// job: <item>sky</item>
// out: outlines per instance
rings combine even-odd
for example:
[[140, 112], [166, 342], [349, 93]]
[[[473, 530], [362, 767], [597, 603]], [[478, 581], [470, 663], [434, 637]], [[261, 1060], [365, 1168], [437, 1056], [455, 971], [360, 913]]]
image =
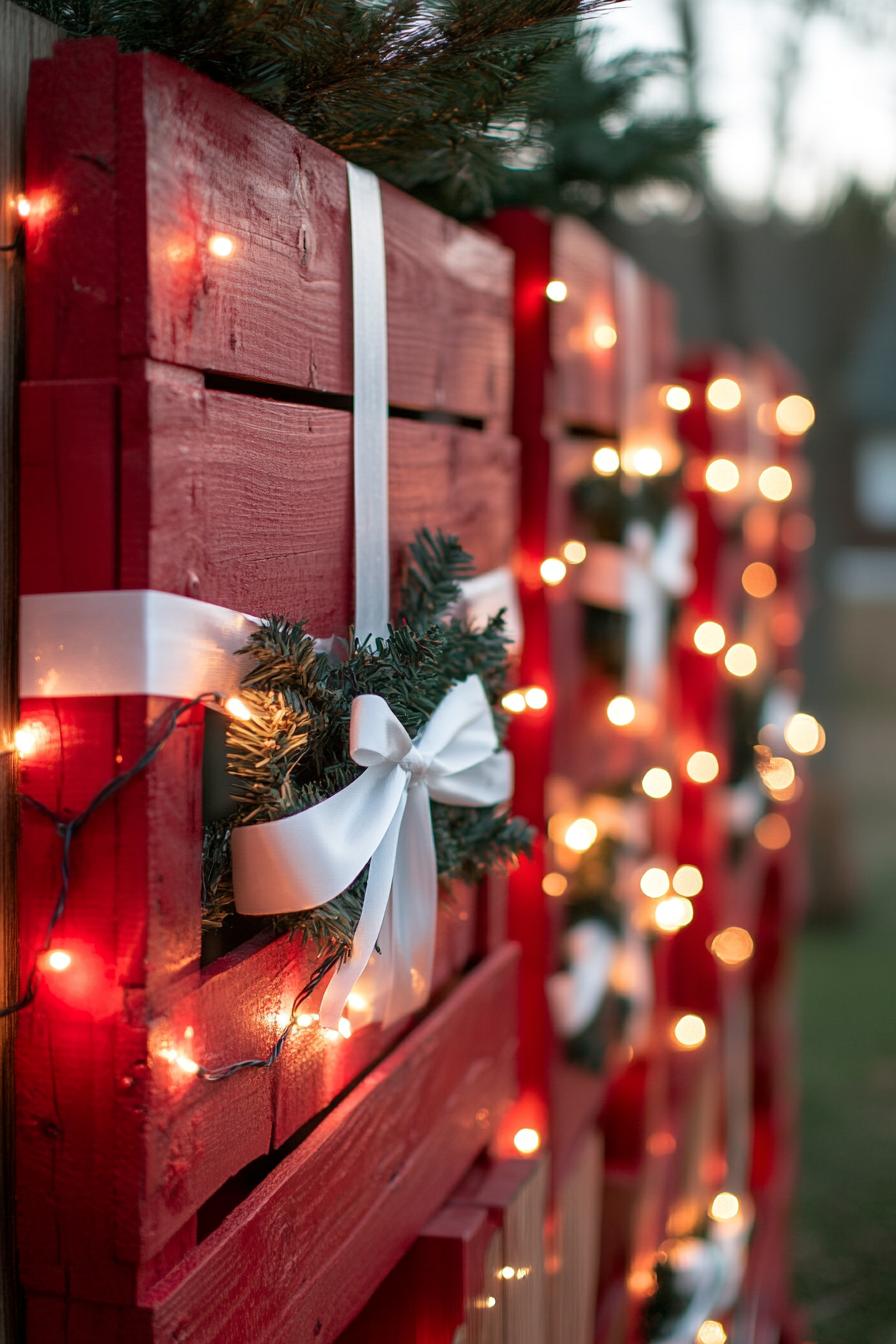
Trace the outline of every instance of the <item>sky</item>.
[[[772, 202], [795, 218], [806, 219], [824, 212], [854, 177], [876, 192], [891, 193], [896, 182], [896, 0], [697, 0], [690, 0], [697, 19], [699, 51], [696, 75], [701, 107], [717, 123], [706, 148], [714, 186], [743, 214], [764, 213]], [[681, 48], [676, 16], [679, 0], [629, 0], [592, 20], [600, 28], [600, 50], [603, 57], [627, 50], [675, 50]], [[785, 106], [783, 150], [776, 154], [776, 114], [783, 98]], [[676, 91], [659, 85], [649, 96], [653, 105], [675, 101]]]

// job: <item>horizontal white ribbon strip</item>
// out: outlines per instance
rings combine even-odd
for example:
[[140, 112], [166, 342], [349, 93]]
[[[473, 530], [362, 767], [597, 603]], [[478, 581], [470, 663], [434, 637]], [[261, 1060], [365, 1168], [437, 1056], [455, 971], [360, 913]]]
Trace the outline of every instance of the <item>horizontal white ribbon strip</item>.
[[353, 701], [350, 734], [351, 757], [365, 772], [339, 793], [298, 814], [270, 822], [234, 828], [231, 839], [236, 906], [240, 912], [258, 915], [314, 909], [337, 897], [370, 862], [364, 902], [351, 956], [330, 979], [321, 1004], [321, 1025], [336, 1027], [349, 994], [366, 970], [363, 991], [372, 1008], [371, 1019], [389, 1023], [424, 1004], [431, 987], [437, 908], [437, 869], [429, 800], [479, 808], [505, 802], [512, 793], [512, 758], [498, 747], [491, 708], [479, 677], [471, 676], [448, 692], [420, 734], [412, 741], [382, 697], [364, 694]]
[[155, 590], [117, 590], [113, 591], [28, 595], [20, 603], [20, 696], [27, 699], [84, 696], [149, 695], [188, 700], [205, 693], [235, 694], [251, 660], [234, 655], [258, 626], [258, 619], [223, 607]]
[[[241, 679], [253, 660], [248, 655], [235, 655], [261, 623], [260, 618], [195, 599], [154, 590], [123, 590], [27, 595], [20, 600], [19, 663], [19, 691], [21, 698], [49, 698], [83, 696], [150, 695], [186, 700], [213, 691], [225, 697], [239, 693]], [[475, 627], [515, 601], [515, 588], [508, 569], [500, 568], [461, 583], [463, 612]]]

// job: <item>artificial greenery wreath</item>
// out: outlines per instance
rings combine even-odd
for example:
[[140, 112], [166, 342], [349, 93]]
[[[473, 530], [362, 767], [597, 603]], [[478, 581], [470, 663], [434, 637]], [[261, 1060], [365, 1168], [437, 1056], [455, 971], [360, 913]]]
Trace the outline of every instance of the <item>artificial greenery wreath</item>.
[[[206, 828], [204, 851], [203, 920], [207, 927], [219, 927], [233, 912], [229, 842], [232, 828], [293, 815], [342, 790], [363, 772], [348, 753], [352, 700], [363, 694], [381, 695], [412, 738], [422, 729], [451, 687], [478, 674], [492, 708], [498, 740], [503, 741], [508, 720], [499, 703], [507, 688], [508, 638], [503, 610], [476, 630], [459, 608], [460, 582], [473, 573], [473, 562], [455, 537], [421, 530], [409, 548], [410, 558], [396, 621], [386, 638], [360, 642], [351, 631], [339, 652], [321, 651], [302, 623], [275, 616], [265, 619], [241, 652], [250, 654], [253, 663], [242, 682], [241, 697], [252, 714], [248, 721], [234, 720], [228, 728], [228, 769], [233, 781], [235, 810], [231, 816]], [[530, 852], [533, 831], [522, 818], [512, 816], [504, 805], [478, 808], [431, 802], [439, 878], [477, 881], [494, 867], [513, 863], [521, 852]], [[315, 909], [278, 917], [278, 924], [314, 943], [321, 957], [316, 979], [348, 956], [363, 904], [367, 867], [337, 899]]]

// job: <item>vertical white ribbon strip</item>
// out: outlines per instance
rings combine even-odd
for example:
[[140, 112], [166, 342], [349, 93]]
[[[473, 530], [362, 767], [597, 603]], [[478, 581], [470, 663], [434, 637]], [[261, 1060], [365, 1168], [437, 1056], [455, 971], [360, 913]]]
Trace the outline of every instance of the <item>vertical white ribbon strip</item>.
[[388, 438], [388, 403], [386, 265], [380, 182], [370, 171], [347, 163], [347, 176], [351, 231], [353, 311], [354, 409], [355, 625], [357, 637], [386, 636], [389, 613]]

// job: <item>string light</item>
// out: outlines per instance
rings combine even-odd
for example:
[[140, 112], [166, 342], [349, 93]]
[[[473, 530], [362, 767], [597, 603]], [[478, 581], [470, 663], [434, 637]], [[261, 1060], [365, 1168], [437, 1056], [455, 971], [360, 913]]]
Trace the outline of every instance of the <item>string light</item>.
[[501, 701], [501, 705], [508, 713], [517, 714], [524, 712], [527, 706], [525, 696], [523, 692], [519, 690], [513, 690], [503, 695]]
[[29, 198], [23, 193], [19, 193], [12, 199], [11, 204], [20, 219], [24, 221], [32, 214], [32, 204]]
[[654, 923], [659, 930], [665, 933], [674, 933], [690, 924], [694, 915], [693, 907], [690, 901], [684, 897], [676, 895], [662, 899], [654, 908], [653, 913]]
[[546, 297], [553, 303], [562, 303], [568, 298], [568, 288], [565, 282], [559, 279], [552, 279], [547, 284], [545, 288]]
[[756, 652], [750, 644], [740, 642], [731, 645], [724, 655], [724, 664], [728, 672], [733, 676], [740, 678], [746, 678], [754, 673], [758, 664]]
[[561, 558], [552, 556], [542, 560], [539, 571], [542, 581], [549, 586], [556, 586], [563, 582], [567, 574], [567, 566]]
[[227, 259], [233, 255], [235, 248], [235, 243], [233, 238], [229, 235], [222, 233], [216, 233], [211, 236], [208, 241], [208, 249], [211, 254], [221, 259]]
[[723, 1222], [729, 1222], [737, 1218], [740, 1212], [740, 1201], [736, 1194], [725, 1191], [716, 1194], [710, 1205], [709, 1215], [714, 1221]]
[[680, 385], [670, 385], [663, 389], [662, 397], [665, 404], [670, 410], [677, 412], [683, 412], [691, 406], [692, 400], [690, 392], [684, 387]]
[[604, 476], [611, 476], [617, 473], [620, 467], [620, 456], [617, 448], [611, 445], [601, 445], [594, 453], [592, 457], [592, 469], [596, 474]]
[[485, 1310], [493, 1309], [496, 1305], [497, 1299], [492, 1295], [474, 1298], [474, 1304], [477, 1308]]
[[764, 787], [773, 792], [779, 792], [788, 790], [795, 780], [795, 768], [792, 761], [785, 757], [771, 755], [767, 747], [756, 748], [757, 759], [756, 768]]
[[695, 1337], [696, 1344], [726, 1344], [728, 1337], [723, 1325], [715, 1319], [706, 1319], [701, 1324]]
[[800, 755], [815, 755], [825, 746], [825, 735], [822, 726], [812, 715], [801, 712], [792, 716], [785, 729], [784, 736], [786, 744], [791, 750]]
[[673, 1039], [680, 1048], [688, 1050], [698, 1049], [704, 1042], [707, 1034], [704, 1019], [696, 1014], [683, 1014], [675, 1021], [672, 1031]]
[[587, 556], [587, 548], [581, 541], [573, 539], [566, 541], [561, 549], [561, 553], [564, 560], [569, 564], [574, 566], [583, 563]]
[[595, 325], [592, 331], [592, 338], [595, 345], [602, 350], [608, 350], [613, 348], [617, 344], [618, 336], [616, 328], [610, 322], [602, 322]]
[[710, 942], [710, 951], [717, 960], [728, 966], [740, 965], [752, 957], [754, 949], [754, 940], [747, 930], [738, 926], [729, 926], [714, 935]]
[[565, 846], [577, 853], [585, 853], [595, 842], [598, 835], [598, 828], [594, 821], [586, 817], [578, 817], [565, 830], [564, 841]]
[[36, 720], [20, 724], [15, 730], [13, 736], [14, 749], [20, 759], [27, 759], [35, 755], [48, 740], [48, 732], [46, 726], [41, 722]]
[[541, 686], [534, 685], [527, 688], [523, 693], [525, 705], [529, 709], [539, 711], [544, 709], [548, 706], [549, 699], [547, 691]]
[[648, 797], [658, 800], [667, 796], [672, 791], [672, 779], [670, 773], [662, 767], [650, 767], [642, 778], [641, 784], [644, 792]]
[[523, 1127], [516, 1132], [513, 1139], [515, 1150], [526, 1157], [532, 1155], [540, 1149], [542, 1140], [539, 1132], [533, 1127]]
[[741, 582], [744, 589], [748, 595], [759, 599], [771, 596], [777, 588], [777, 577], [773, 568], [765, 562], [756, 561], [751, 563], [744, 569]]
[[663, 464], [662, 454], [654, 445], [644, 445], [635, 449], [631, 455], [631, 463], [633, 472], [638, 475], [649, 478], [656, 476], [661, 472]]
[[797, 437], [804, 435], [815, 422], [815, 410], [811, 400], [799, 394], [791, 394], [780, 400], [775, 408], [775, 421], [781, 433], [788, 436]]
[[770, 812], [757, 821], [754, 828], [754, 836], [760, 846], [768, 850], [774, 851], [785, 848], [791, 839], [791, 827], [786, 818], [777, 812]]
[[693, 865], [686, 864], [678, 866], [672, 877], [672, 888], [679, 895], [690, 898], [697, 896], [703, 889], [703, 876], [699, 869]]
[[686, 772], [689, 778], [695, 783], [704, 784], [710, 783], [718, 777], [720, 768], [718, 759], [715, 754], [707, 750], [698, 750], [691, 754], [686, 763]]
[[498, 1272], [498, 1277], [506, 1281], [512, 1280], [516, 1278], [516, 1271], [514, 1267], [509, 1265], [504, 1265]]
[[647, 869], [642, 875], [639, 883], [641, 892], [650, 899], [658, 899], [666, 895], [670, 889], [670, 878], [668, 872], [660, 867], [654, 866]]
[[172, 1064], [185, 1074], [194, 1076], [200, 1073], [201, 1067], [196, 1060], [184, 1051], [170, 1046], [160, 1047], [157, 1052], [159, 1056]]
[[706, 400], [711, 407], [716, 410], [726, 412], [734, 410], [742, 403], [742, 392], [740, 386], [734, 379], [727, 377], [719, 377], [710, 382], [706, 390]]
[[626, 726], [632, 723], [636, 716], [636, 708], [632, 699], [625, 695], [617, 695], [611, 699], [607, 706], [606, 713], [609, 722], [618, 727]]
[[558, 872], [547, 872], [542, 879], [542, 889], [545, 894], [552, 897], [561, 897], [567, 889], [568, 885], [568, 880], [564, 875]]
[[252, 714], [249, 708], [240, 697], [233, 695], [226, 700], [224, 706], [227, 712], [233, 717], [244, 722], [248, 722], [252, 720]]
[[735, 462], [727, 458], [714, 458], [707, 463], [704, 474], [705, 483], [708, 489], [719, 494], [729, 493], [737, 488], [740, 482], [740, 470]]
[[778, 465], [773, 465], [764, 469], [760, 474], [758, 481], [759, 490], [764, 497], [773, 502], [780, 502], [788, 498], [792, 492], [793, 484], [791, 473], [785, 467]]
[[723, 626], [715, 621], [707, 620], [700, 623], [694, 632], [693, 641], [695, 648], [704, 655], [714, 655], [720, 652], [724, 648], [727, 637]]
[[60, 948], [54, 948], [45, 953], [43, 959], [43, 965], [47, 968], [57, 973], [61, 973], [66, 971], [71, 967], [73, 959], [71, 953], [64, 949]]

